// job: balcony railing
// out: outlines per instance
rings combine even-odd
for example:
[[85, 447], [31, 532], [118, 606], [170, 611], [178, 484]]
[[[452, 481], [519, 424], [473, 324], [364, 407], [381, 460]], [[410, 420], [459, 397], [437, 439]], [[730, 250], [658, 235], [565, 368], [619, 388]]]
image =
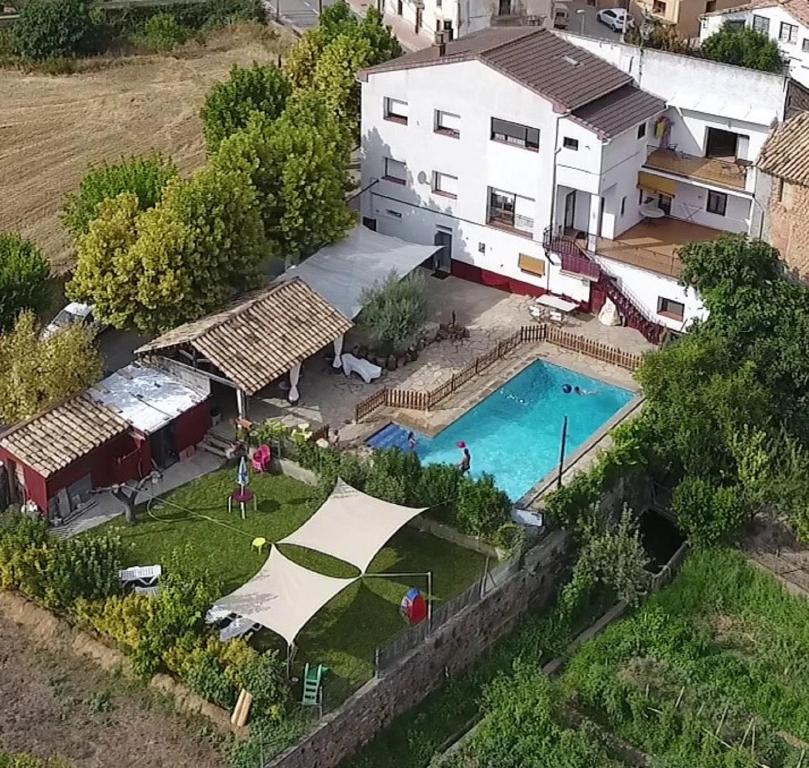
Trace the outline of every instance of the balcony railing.
[[561, 267], [562, 271], [596, 281], [600, 278], [601, 271], [599, 266], [589, 258], [579, 253], [575, 254], [571, 253], [563, 253], [561, 256]]
[[573, 255], [580, 255], [580, 250], [575, 241], [575, 238], [559, 233], [554, 234], [552, 227], [547, 227], [543, 233], [543, 246], [545, 250], [562, 256], [566, 254]]
[[645, 165], [649, 169], [657, 170], [721, 186], [744, 190], [750, 164], [740, 160], [733, 162], [717, 158], [701, 157], [690, 155], [672, 148], [665, 148], [652, 151], [647, 158]]

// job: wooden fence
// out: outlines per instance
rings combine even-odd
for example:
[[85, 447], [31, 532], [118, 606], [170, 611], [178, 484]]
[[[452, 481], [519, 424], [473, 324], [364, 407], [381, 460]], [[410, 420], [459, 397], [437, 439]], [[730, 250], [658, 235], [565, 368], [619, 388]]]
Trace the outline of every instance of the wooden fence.
[[592, 358], [633, 371], [639, 367], [642, 359], [641, 355], [624, 351], [616, 347], [546, 324], [522, 326], [519, 331], [501, 340], [491, 349], [480, 355], [433, 390], [421, 391], [396, 388], [383, 388], [355, 406], [355, 421], [360, 421], [383, 406], [429, 411], [476, 376], [523, 343], [547, 341], [569, 350], [587, 355]]

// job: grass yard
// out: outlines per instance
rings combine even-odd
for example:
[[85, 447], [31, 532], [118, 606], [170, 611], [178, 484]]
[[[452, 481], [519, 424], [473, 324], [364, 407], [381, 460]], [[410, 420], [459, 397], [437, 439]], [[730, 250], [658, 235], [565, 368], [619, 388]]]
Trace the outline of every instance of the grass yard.
[[[316, 509], [309, 486], [284, 476], [252, 476], [251, 487], [258, 499], [257, 513], [250, 508], [243, 522], [235, 512], [229, 516], [225, 500], [234, 487], [236, 469], [228, 468], [211, 474], [165, 496], [175, 507], [166, 505], [149, 513], [141, 511], [135, 527], [116, 521], [101, 530], [118, 532], [129, 546], [128, 565], [161, 563], [173, 549], [187, 548], [190, 557], [221, 579], [223, 595], [243, 584], [257, 572], [267, 557], [267, 549], [260, 555], [250, 547], [253, 538], [261, 536], [274, 543], [300, 526]], [[325, 663], [335, 673], [328, 680], [324, 694], [331, 700], [342, 698], [372, 676], [374, 649], [405, 627], [399, 612], [400, 600], [410, 585], [425, 589], [425, 578], [407, 579], [369, 579], [352, 585], [329, 602], [304, 629], [298, 639], [297, 663]], [[405, 527], [375, 557], [368, 572], [433, 572], [433, 594], [437, 602], [461, 592], [483, 574], [484, 558], [476, 553]], [[297, 547], [283, 545], [282, 552], [295, 562], [331, 576], [356, 576], [356, 568], [333, 558]], [[271, 632], [260, 632], [253, 642], [264, 647], [283, 647], [283, 641]]]

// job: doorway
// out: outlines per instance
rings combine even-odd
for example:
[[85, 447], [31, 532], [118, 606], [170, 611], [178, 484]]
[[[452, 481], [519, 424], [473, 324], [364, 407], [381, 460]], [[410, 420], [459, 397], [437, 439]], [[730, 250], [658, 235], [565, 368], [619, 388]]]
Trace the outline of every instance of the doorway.
[[672, 197], [662, 193], [658, 193], [658, 208], [663, 211], [666, 216], [671, 216]]
[[706, 151], [706, 157], [713, 158], [721, 158], [731, 160], [735, 160], [737, 157], [739, 135], [735, 133], [719, 129], [709, 127], [707, 130]]
[[433, 263], [434, 273], [447, 275], [451, 273], [452, 237], [451, 232], [444, 229], [440, 229], [435, 232], [434, 244], [442, 247], [433, 255]]
[[503, 16], [507, 16], [511, 14], [511, 0], [499, 0], [498, 9], [498, 15]]
[[176, 448], [175, 429], [174, 421], [167, 425], [151, 435], [149, 440], [152, 462], [158, 469], [163, 470], [177, 462], [180, 457]]
[[565, 233], [575, 228], [576, 190], [572, 190], [566, 194], [564, 204], [564, 223]]

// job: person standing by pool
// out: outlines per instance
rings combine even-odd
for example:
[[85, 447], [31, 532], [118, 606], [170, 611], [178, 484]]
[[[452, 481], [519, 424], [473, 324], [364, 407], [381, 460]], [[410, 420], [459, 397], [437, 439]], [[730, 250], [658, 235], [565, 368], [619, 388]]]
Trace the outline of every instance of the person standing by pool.
[[464, 441], [459, 441], [456, 446], [462, 450], [462, 458], [458, 465], [461, 472], [464, 474], [470, 471], [471, 463], [471, 455]]

